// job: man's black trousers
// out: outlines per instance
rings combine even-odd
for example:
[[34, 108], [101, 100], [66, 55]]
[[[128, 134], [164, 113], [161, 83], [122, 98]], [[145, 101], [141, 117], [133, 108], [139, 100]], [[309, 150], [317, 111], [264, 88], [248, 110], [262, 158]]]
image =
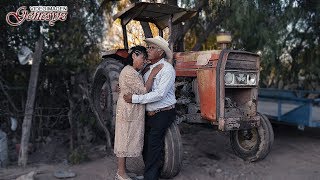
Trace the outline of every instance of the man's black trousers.
[[143, 152], [143, 158], [145, 163], [144, 180], [158, 180], [160, 175], [161, 162], [160, 161], [164, 146], [164, 140], [167, 130], [170, 126], [175, 120], [176, 116], [176, 109], [170, 109], [172, 110], [162, 111], [157, 113], [153, 116], [146, 116], [145, 129], [144, 147]]

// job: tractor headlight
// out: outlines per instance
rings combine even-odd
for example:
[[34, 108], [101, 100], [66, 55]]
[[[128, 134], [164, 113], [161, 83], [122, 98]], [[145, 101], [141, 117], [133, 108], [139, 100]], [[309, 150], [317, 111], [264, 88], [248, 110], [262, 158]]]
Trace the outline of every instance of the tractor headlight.
[[258, 82], [258, 76], [256, 72], [252, 72], [236, 71], [226, 71], [224, 77], [224, 81], [226, 86], [256, 86]]
[[247, 79], [248, 86], [249, 85], [256, 85], [257, 79], [257, 78], [256, 74], [248, 74]]
[[232, 84], [234, 81], [234, 74], [233, 74], [229, 72], [225, 74], [224, 79], [226, 85]]

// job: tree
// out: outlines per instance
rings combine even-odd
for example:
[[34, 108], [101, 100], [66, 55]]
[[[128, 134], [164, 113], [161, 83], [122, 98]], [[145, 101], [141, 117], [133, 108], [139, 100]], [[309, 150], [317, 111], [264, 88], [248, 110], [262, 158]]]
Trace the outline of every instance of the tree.
[[232, 1], [231, 6], [231, 13], [221, 26], [231, 31], [233, 36], [233, 44], [235, 48], [255, 52], [261, 51], [262, 55], [262, 64], [263, 70], [261, 74], [262, 86], [267, 87], [286, 88], [295, 89], [300, 88], [315, 89], [315, 85], [307, 87], [306, 84], [310, 84], [310, 82], [319, 82], [319, 76], [316, 70], [319, 65], [319, 35], [319, 5], [320, 3], [313, 1], [294, 0], [282, 1]]
[[[108, 27], [103, 23], [105, 18], [108, 23], [110, 11], [116, 4], [107, 0], [100, 1], [85, 0], [79, 1], [71, 0], [53, 1], [45, 0], [17, 1], [13, 2], [6, 0], [1, 2], [1, 7], [0, 18], [5, 19], [7, 13], [15, 11], [21, 6], [39, 5], [42, 6], [59, 6], [63, 5], [68, 7], [68, 16], [66, 21], [62, 22], [57, 21], [54, 26], [50, 26], [45, 22], [40, 22], [26, 21], [19, 26], [13, 27], [7, 24], [1, 24], [1, 31], [0, 38], [1, 42], [0, 49], [0, 68], [2, 73], [0, 78], [2, 87], [22, 85], [26, 85], [27, 78], [18, 80], [19, 74], [17, 70], [20, 66], [17, 62], [17, 52], [22, 45], [27, 46], [31, 49], [36, 49], [36, 55], [32, 67], [30, 79], [27, 102], [25, 108], [25, 112], [21, 145], [21, 150], [19, 164], [25, 166], [27, 161], [27, 151], [30, 132], [31, 120], [36, 118], [32, 116], [34, 110], [33, 106], [35, 97], [35, 92], [40, 90], [36, 87], [37, 81], [37, 68], [42, 67], [44, 72], [51, 67], [59, 67], [56, 73], [61, 73], [59, 78], [69, 87], [64, 90], [78, 89], [78, 84], [72, 84], [70, 77], [71, 74], [77, 74], [90, 71], [100, 59], [99, 51], [103, 33]], [[48, 31], [41, 36], [39, 32], [40, 28]], [[59, 94], [60, 97], [65, 96], [66, 100], [69, 98], [64, 95], [68, 93]], [[88, 89], [88, 83], [83, 83], [84, 88]], [[44, 82], [48, 77], [44, 77], [40, 76]], [[56, 106], [62, 105], [66, 102], [60, 102]], [[79, 95], [72, 94], [68, 97], [74, 97]], [[72, 123], [75, 117], [70, 116]], [[6, 97], [10, 99], [10, 92]], [[74, 111], [71, 106], [69, 110]], [[10, 105], [15, 107], [15, 103]], [[40, 97], [43, 99], [49, 97]], [[43, 54], [39, 53], [43, 50]], [[37, 44], [36, 48], [33, 47]], [[70, 92], [75, 93], [75, 91]]]

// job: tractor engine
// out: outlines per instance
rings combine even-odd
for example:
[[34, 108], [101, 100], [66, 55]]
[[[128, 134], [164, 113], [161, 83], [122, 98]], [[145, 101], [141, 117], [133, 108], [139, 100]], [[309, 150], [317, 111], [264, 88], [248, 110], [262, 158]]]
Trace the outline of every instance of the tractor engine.
[[177, 97], [177, 105], [179, 121], [196, 122], [210, 122], [215, 125], [219, 125], [219, 130], [226, 130], [245, 129], [259, 126], [259, 116], [257, 116], [257, 97], [259, 70], [259, 56], [255, 54], [241, 51], [236, 51], [224, 50], [222, 51], [208, 51], [184, 53], [175, 53], [176, 62], [175, 66], [177, 75], [176, 91]]

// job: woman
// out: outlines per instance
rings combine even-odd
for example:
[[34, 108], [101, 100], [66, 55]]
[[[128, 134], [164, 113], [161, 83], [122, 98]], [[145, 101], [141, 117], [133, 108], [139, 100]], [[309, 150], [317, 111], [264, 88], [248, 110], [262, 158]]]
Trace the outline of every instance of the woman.
[[147, 52], [145, 47], [141, 46], [136, 46], [130, 49], [128, 59], [128, 65], [124, 67], [120, 74], [119, 78], [119, 82], [120, 92], [117, 104], [115, 132], [114, 152], [118, 158], [118, 170], [116, 175], [116, 179], [121, 180], [131, 180], [126, 173], [126, 157], [137, 157], [141, 155], [142, 151], [144, 136], [144, 127], [145, 109], [145, 105], [137, 104], [126, 103], [124, 99], [123, 100], [123, 95], [128, 93], [137, 94], [144, 94], [150, 91], [153, 83], [154, 78], [164, 65], [162, 63], [153, 69], [146, 83], [144, 83], [143, 79], [139, 71], [141, 71], [147, 58]]

